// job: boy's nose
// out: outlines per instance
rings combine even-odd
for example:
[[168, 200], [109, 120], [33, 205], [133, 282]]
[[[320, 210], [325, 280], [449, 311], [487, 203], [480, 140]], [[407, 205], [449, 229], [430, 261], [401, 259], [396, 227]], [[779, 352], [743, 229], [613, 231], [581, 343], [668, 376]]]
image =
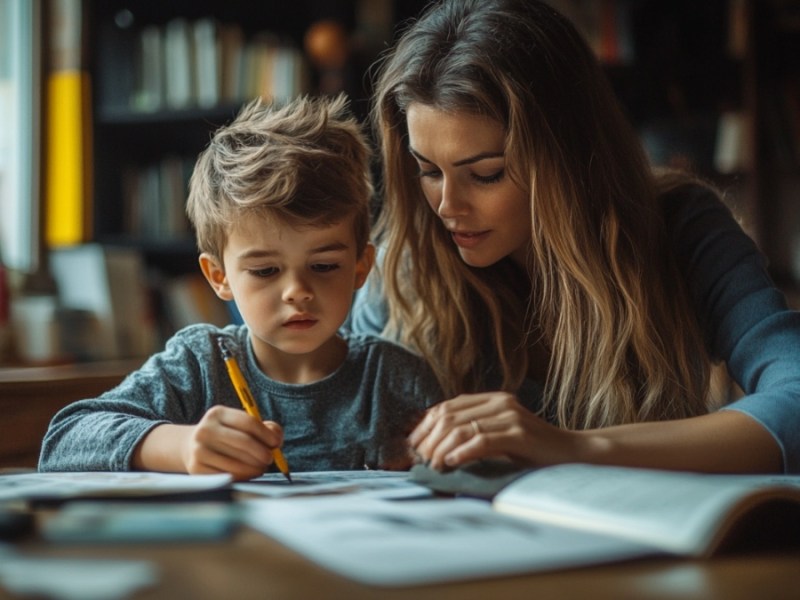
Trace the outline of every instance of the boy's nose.
[[303, 281], [295, 278], [285, 290], [283, 296], [285, 302], [290, 303], [294, 303], [312, 300], [313, 294], [309, 286], [305, 285]]

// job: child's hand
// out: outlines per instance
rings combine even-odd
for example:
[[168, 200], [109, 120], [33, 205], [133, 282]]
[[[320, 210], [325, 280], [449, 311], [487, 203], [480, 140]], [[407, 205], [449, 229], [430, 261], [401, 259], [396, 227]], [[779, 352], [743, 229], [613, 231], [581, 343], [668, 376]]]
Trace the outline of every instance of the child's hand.
[[215, 406], [208, 410], [182, 445], [181, 456], [188, 472], [193, 474], [227, 472], [232, 474], [235, 480], [246, 480], [261, 475], [273, 462], [272, 449], [280, 447], [283, 441], [283, 430], [277, 423], [270, 421], [259, 422], [242, 410], [221, 406]]

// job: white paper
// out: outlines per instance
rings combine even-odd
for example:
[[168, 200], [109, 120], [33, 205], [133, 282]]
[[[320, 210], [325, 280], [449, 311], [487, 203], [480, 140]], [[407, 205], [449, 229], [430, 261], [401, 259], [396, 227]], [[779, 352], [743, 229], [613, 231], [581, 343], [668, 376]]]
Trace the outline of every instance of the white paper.
[[156, 584], [158, 579], [155, 566], [151, 562], [118, 560], [86, 559], [35, 558], [3, 555], [0, 564], [0, 584], [13, 594], [21, 596], [30, 596], [63, 600], [121, 600], [128, 597], [141, 588], [148, 587]]
[[615, 538], [545, 525], [537, 525], [497, 513], [485, 501], [469, 499], [432, 499], [392, 501], [343, 495], [312, 498], [260, 499], [244, 502], [243, 516], [245, 523], [291, 548], [324, 567], [346, 577], [371, 585], [402, 586], [518, 574], [603, 563], [652, 554], [653, 548]]
[[337, 493], [393, 499], [428, 497], [434, 493], [428, 488], [412, 482], [408, 479], [408, 472], [377, 470], [365, 470], [363, 471], [332, 471], [292, 473], [290, 484], [281, 473], [269, 473], [248, 482], [234, 483], [234, 490], [276, 498], [297, 496], [323, 495]]
[[148, 472], [47, 472], [0, 475], [0, 500], [20, 500], [73, 498], [91, 496], [113, 496], [132, 497], [179, 493], [200, 492], [224, 487], [233, 480], [229, 474], [194, 475]]

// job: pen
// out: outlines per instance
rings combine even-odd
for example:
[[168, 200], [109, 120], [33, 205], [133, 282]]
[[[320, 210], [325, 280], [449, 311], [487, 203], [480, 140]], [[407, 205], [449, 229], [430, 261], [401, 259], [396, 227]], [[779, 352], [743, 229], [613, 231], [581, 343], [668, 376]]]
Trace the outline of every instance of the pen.
[[[248, 414], [260, 421], [262, 420], [258, 409], [249, 387], [235, 359], [226, 346], [222, 338], [218, 337], [217, 342], [226, 366], [229, 376], [243, 407]], [[288, 464], [280, 448], [273, 448], [272, 452], [275, 463], [281, 472], [291, 484], [292, 481], [289, 469]]]

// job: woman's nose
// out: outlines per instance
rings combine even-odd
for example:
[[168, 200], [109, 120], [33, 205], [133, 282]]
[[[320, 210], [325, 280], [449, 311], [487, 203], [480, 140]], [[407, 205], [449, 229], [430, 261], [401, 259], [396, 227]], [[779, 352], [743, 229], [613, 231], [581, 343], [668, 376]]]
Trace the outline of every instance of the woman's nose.
[[464, 214], [467, 209], [467, 205], [463, 200], [463, 196], [454, 182], [445, 178], [441, 186], [439, 201], [436, 211], [440, 218], [450, 218], [459, 216]]

